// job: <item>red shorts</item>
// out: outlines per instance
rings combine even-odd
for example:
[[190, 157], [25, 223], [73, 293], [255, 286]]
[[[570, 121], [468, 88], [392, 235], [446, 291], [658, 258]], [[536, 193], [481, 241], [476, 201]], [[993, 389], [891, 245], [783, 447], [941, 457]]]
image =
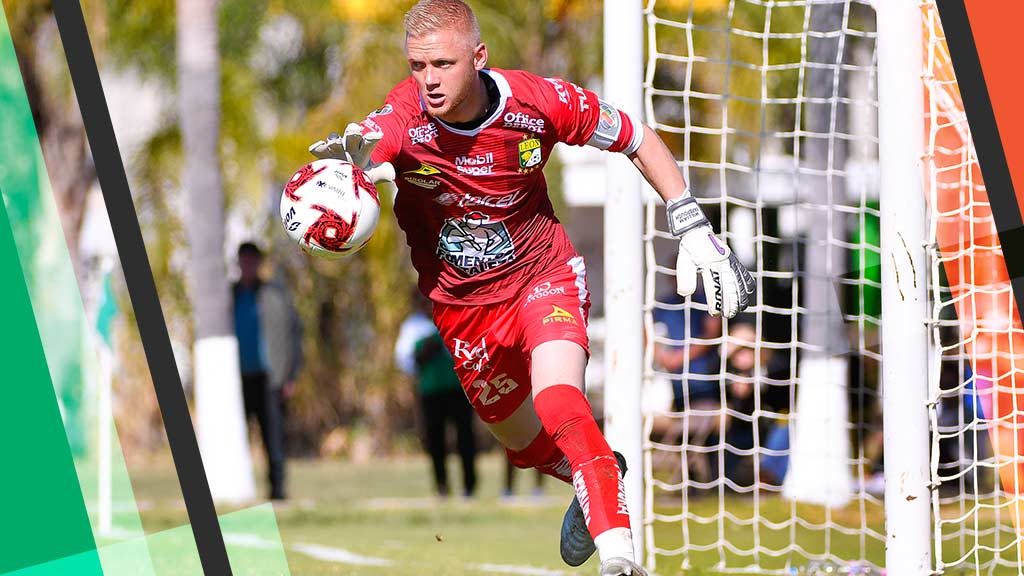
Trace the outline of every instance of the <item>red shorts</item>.
[[479, 416], [487, 423], [499, 422], [510, 416], [531, 393], [530, 374], [530, 361], [532, 350], [541, 343], [557, 340], [566, 340], [579, 344], [589, 355], [589, 344], [586, 329], [590, 301], [583, 258], [576, 256], [563, 265], [541, 274], [517, 296], [499, 303], [471, 306], [434, 303], [434, 321], [455, 361], [455, 368], [467, 396]]

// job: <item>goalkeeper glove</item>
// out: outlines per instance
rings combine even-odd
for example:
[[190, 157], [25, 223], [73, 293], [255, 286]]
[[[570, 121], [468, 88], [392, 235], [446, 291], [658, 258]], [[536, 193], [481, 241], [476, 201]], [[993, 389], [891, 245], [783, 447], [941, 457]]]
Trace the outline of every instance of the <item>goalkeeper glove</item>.
[[755, 284], [751, 275], [730, 250], [728, 246], [715, 235], [708, 220], [694, 198], [690, 196], [685, 196], [667, 202], [667, 211], [670, 232], [680, 240], [676, 271], [677, 291], [681, 296], [691, 296], [696, 289], [698, 271], [702, 277], [708, 304], [709, 314], [716, 317], [721, 316], [732, 318], [747, 307], [754, 300]]
[[395, 188], [394, 182], [396, 175], [393, 166], [388, 162], [373, 164], [371, 160], [372, 152], [384, 135], [377, 125], [371, 122], [366, 122], [359, 124], [350, 122], [342, 136], [332, 132], [325, 140], [318, 141], [309, 147], [310, 153], [321, 159], [336, 159], [350, 162], [363, 170], [373, 183], [386, 185], [390, 190]]

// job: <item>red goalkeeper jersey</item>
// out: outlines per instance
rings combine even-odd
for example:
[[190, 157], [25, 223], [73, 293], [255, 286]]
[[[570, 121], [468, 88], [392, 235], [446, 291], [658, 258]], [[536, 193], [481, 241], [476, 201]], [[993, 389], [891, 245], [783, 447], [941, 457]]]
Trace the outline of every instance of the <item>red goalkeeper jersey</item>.
[[611, 151], [632, 153], [639, 147], [643, 132], [638, 123], [591, 92], [561, 79], [544, 78], [522, 71], [491, 69], [482, 71], [495, 83], [499, 97], [496, 110], [473, 130], [459, 129], [427, 114], [412, 77], [398, 84], [389, 94], [383, 107], [370, 114], [363, 123], [365, 130], [380, 130], [385, 135], [373, 152], [373, 163], [390, 162], [396, 167], [398, 193], [395, 204], [396, 219], [406, 235], [421, 291], [434, 301], [450, 304], [486, 304], [506, 300], [525, 290], [536, 275], [566, 263], [576, 253], [552, 208], [542, 170], [556, 143], [593, 146]]

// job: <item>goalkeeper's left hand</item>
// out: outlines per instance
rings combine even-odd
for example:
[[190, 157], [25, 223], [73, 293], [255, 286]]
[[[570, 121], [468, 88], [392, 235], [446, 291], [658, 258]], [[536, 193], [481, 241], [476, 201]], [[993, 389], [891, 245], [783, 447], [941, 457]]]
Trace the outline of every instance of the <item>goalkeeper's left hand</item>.
[[716, 317], [721, 316], [732, 318], [749, 306], [755, 296], [755, 282], [751, 275], [730, 250], [728, 246], [715, 235], [708, 220], [694, 198], [688, 195], [668, 202], [667, 207], [670, 232], [680, 240], [676, 271], [677, 291], [680, 295], [689, 296], [696, 290], [697, 274], [701, 273], [707, 298], [709, 314]]

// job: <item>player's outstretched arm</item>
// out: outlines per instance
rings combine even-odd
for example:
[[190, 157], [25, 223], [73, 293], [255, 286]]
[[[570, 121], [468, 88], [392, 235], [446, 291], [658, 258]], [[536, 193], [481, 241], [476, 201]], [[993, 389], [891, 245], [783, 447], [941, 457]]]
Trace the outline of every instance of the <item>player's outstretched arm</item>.
[[672, 234], [680, 239], [676, 270], [677, 290], [682, 296], [688, 296], [695, 292], [698, 272], [702, 277], [711, 315], [732, 318], [754, 301], [755, 281], [725, 243], [715, 236], [710, 223], [694, 198], [689, 194], [686, 183], [670, 151], [654, 131], [644, 124], [644, 137], [639, 149], [629, 157], [658, 194], [666, 201], [669, 229]]

